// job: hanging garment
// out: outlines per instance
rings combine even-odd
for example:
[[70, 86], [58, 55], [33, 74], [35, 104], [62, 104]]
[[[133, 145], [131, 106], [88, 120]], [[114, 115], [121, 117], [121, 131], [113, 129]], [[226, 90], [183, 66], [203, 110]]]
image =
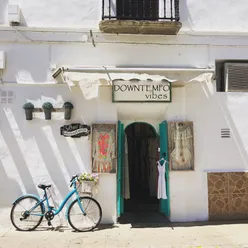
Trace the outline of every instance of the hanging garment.
[[123, 182], [124, 182], [123, 188], [124, 190], [123, 195], [124, 199], [130, 199], [130, 188], [129, 175], [129, 171], [128, 154], [128, 144], [127, 137], [125, 134], [125, 152], [124, 157], [125, 155], [124, 162], [124, 178]]
[[159, 175], [158, 178], [158, 187], [157, 198], [159, 199], [163, 198], [161, 199], [167, 199], [166, 189], [165, 174], [165, 169], [166, 161], [161, 165], [160, 161], [157, 162], [158, 166], [157, 165]]
[[193, 136], [190, 128], [189, 127], [183, 130], [180, 130], [177, 126], [177, 129], [172, 130], [171, 135], [173, 142], [174, 140], [175, 147], [173, 151], [171, 152], [170, 156], [171, 166], [174, 170], [187, 169], [191, 169], [192, 165], [192, 155], [190, 151], [192, 147], [191, 146]]
[[112, 161], [115, 157], [115, 135], [114, 130], [108, 131], [110, 132], [102, 131], [97, 131], [96, 128], [93, 132], [93, 159], [94, 157], [93, 166], [93, 172], [99, 172], [97, 173], [104, 172], [109, 172], [112, 170], [113, 164], [112, 166]]

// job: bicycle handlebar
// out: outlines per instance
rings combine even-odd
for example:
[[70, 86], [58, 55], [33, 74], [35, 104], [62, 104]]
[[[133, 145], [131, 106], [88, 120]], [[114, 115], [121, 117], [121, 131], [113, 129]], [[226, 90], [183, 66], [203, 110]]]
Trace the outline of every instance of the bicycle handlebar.
[[74, 177], [73, 175], [70, 181], [70, 182], [74, 181], [72, 180], [78, 176], [76, 174]]
[[70, 187], [72, 187], [74, 179], [77, 178], [78, 181], [78, 175], [75, 175], [74, 177], [73, 175], [70, 181], [71, 182]]

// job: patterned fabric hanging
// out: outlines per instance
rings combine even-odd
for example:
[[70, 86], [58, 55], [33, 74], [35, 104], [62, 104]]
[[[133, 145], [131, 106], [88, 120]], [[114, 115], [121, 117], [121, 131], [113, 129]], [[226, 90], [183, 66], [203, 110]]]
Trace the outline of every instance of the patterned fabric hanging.
[[97, 173], [104, 172], [109, 172], [113, 169], [112, 161], [115, 157], [115, 135], [114, 130], [110, 130], [109, 132], [103, 131], [99, 131], [95, 129], [94, 128], [93, 135], [93, 172], [99, 172]]

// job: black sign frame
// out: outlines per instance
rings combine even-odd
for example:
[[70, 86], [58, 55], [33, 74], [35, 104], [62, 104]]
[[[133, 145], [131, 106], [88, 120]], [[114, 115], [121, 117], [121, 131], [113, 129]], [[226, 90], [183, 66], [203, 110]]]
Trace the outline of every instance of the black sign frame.
[[88, 125], [86, 125], [78, 123], [73, 123], [71, 124], [62, 126], [60, 129], [60, 134], [64, 136], [64, 137], [79, 138], [84, 136], [88, 136], [91, 132], [91, 127]]

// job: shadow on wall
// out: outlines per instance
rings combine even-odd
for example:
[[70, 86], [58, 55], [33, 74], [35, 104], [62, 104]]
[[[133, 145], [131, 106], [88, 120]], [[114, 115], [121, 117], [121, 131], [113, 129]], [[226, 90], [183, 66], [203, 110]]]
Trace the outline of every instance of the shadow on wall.
[[[190, 89], [191, 92], [187, 94], [192, 97], [191, 105], [187, 107], [191, 113], [194, 108], [194, 119], [196, 119], [196, 140], [195, 149], [201, 149], [195, 153], [197, 159], [203, 163], [204, 163], [204, 169], [224, 170], [227, 169], [236, 169], [240, 170], [248, 168], [248, 155], [246, 149], [248, 142], [245, 138], [248, 134], [247, 127], [242, 123], [246, 123], [248, 118], [248, 113], [240, 111], [248, 104], [246, 93], [230, 93], [232, 94], [217, 92], [213, 84], [200, 84]], [[225, 138], [221, 138], [221, 128], [230, 128], [230, 139]], [[201, 153], [203, 150], [208, 152]], [[200, 102], [200, 104], [196, 104], [196, 102]]]
[[[75, 123], [83, 123], [82, 119], [84, 120], [84, 124], [88, 124], [92, 122], [90, 118], [93, 116], [89, 114], [90, 109], [84, 108], [80, 108], [80, 106], [85, 106], [85, 101], [82, 95], [82, 92], [74, 88], [70, 90], [66, 85], [59, 89], [59, 93], [61, 97], [58, 97], [58, 86], [50, 87], [45, 97], [51, 97], [55, 99], [63, 98], [63, 101], [72, 101], [75, 106], [72, 113], [72, 120], [68, 121], [64, 120], [63, 113], [60, 113], [62, 116], [61, 120], [56, 120], [54, 119], [47, 121], [43, 119], [35, 119], [31, 122], [23, 121], [20, 127], [25, 138], [26, 139], [34, 138], [37, 148], [35, 152], [39, 158], [37, 162], [40, 167], [40, 175], [48, 182], [46, 183], [53, 182], [56, 186], [60, 196], [64, 197], [68, 192], [69, 181], [72, 175], [86, 171], [90, 172], [88, 156], [89, 146], [89, 141], [87, 137], [83, 137], [78, 139], [66, 138], [60, 135], [60, 127], [66, 124]], [[39, 90], [35, 90], [36, 99], [40, 98]], [[31, 99], [35, 99], [34, 95]], [[94, 112], [94, 108], [90, 110]]]
[[[0, 189], [0, 193], [3, 195], [9, 194], [5, 204], [9, 205], [13, 201], [22, 193], [32, 193], [41, 195], [43, 191], [37, 188], [38, 183], [51, 183], [55, 188], [55, 192], [59, 201], [68, 193], [70, 184], [69, 180], [73, 174], [85, 172], [91, 172], [91, 142], [88, 137], [74, 138], [66, 138], [60, 134], [60, 127], [72, 123], [88, 124], [97, 123], [104, 120], [99, 112], [99, 103], [97, 99], [89, 100], [85, 100], [79, 87], [72, 87], [70, 90], [67, 85], [46, 85], [38, 87], [34, 85], [9, 86], [1, 85], [1, 91], [13, 91], [15, 96], [10, 103], [0, 104], [0, 169], [2, 181], [8, 186]], [[64, 112], [53, 113], [51, 120], [44, 120], [44, 113], [30, 121], [26, 120], [24, 110], [21, 108], [27, 99], [39, 102], [43, 95], [48, 99], [57, 99], [61, 100], [61, 106], [66, 101], [71, 101], [74, 106], [71, 120], [64, 120]], [[116, 174], [100, 176], [100, 187], [98, 197], [103, 210], [103, 222], [108, 223], [113, 223], [116, 219]], [[115, 109], [110, 111], [108, 108], [108, 114], [113, 117], [116, 113]], [[109, 106], [107, 102], [101, 102], [102, 108]], [[111, 96], [108, 101], [111, 102]], [[2, 207], [2, 200], [0, 204]]]
[[27, 26], [27, 23], [22, 11], [22, 9], [20, 13], [21, 15], [21, 20], [20, 25], [23, 26]]
[[[91, 167], [89, 162], [90, 160], [90, 149], [88, 137], [82, 137], [76, 140], [72, 138], [66, 138], [63, 136], [60, 136], [56, 137], [57, 144], [59, 151], [63, 151], [65, 152], [61, 152], [61, 155], [69, 175], [74, 175], [82, 171], [82, 166], [80, 165], [84, 165], [84, 168], [86, 172], [90, 173], [91, 171]], [[56, 126], [52, 126], [52, 131], [55, 135], [58, 131], [58, 129]], [[84, 148], [84, 152], [81, 151], [82, 148]]]
[[[21, 183], [23, 184], [26, 191], [32, 193], [37, 193], [33, 179], [26, 162], [23, 152], [23, 143], [20, 134], [17, 129], [15, 117], [10, 115], [11, 112], [7, 113], [4, 108], [0, 108], [1, 119], [0, 132], [2, 137], [1, 138], [1, 152], [0, 150], [2, 165], [3, 167], [3, 161], [7, 161], [5, 164], [5, 170], [8, 170], [8, 177], [14, 177], [18, 182], [21, 178]], [[8, 188], [5, 189], [8, 190]]]
[[[50, 58], [51, 54], [50, 47], [45, 44], [40, 44], [36, 46], [27, 46], [29, 45], [19, 43], [18, 45], [12, 47], [8, 52], [8, 61], [14, 61], [16, 62], [8, 65], [8, 70], [5, 71], [3, 75], [3, 81], [8, 83], [29, 84], [31, 85], [37, 83], [48, 83], [53, 84], [55, 82], [52, 76], [52, 73], [50, 69]], [[18, 36], [22, 40], [28, 41], [29, 38], [22, 35]], [[23, 21], [25, 26], [26, 24], [23, 16], [22, 15], [22, 23]], [[39, 58], [39, 63], [37, 67], [37, 58]], [[23, 58], [26, 58], [24, 64], [23, 62]]]
[[[248, 105], [248, 98], [245, 103], [240, 100], [242, 93], [238, 97], [232, 94], [233, 101], [230, 100], [230, 95], [226, 93], [217, 93], [213, 83], [191, 83], [186, 86], [186, 106], [185, 110], [187, 121], [193, 121], [194, 127], [195, 172], [187, 172], [187, 178], [184, 173], [180, 173], [172, 172], [170, 175], [172, 184], [170, 188], [171, 212], [171, 221], [181, 222], [186, 221], [204, 221], [208, 220], [209, 216], [208, 204], [207, 171], [217, 171], [215, 172], [238, 170], [244, 170], [248, 168], [248, 158], [246, 149], [248, 146], [248, 132], [239, 128], [247, 129], [246, 125], [248, 118], [248, 111], [243, 107]], [[221, 128], [231, 128], [231, 138], [221, 138]], [[184, 186], [188, 188], [187, 192], [181, 190]], [[187, 193], [194, 190], [194, 194]], [[198, 201], [194, 201], [197, 195]], [[182, 187], [176, 187], [180, 184]]]
[[[60, 134], [60, 127], [66, 124], [75, 123], [91, 124], [96, 118], [93, 113], [97, 114], [97, 106], [95, 106], [96, 101], [87, 101], [90, 105], [85, 108], [79, 107], [86, 105], [81, 91], [74, 88], [70, 90], [66, 84], [60, 88], [62, 86], [46, 86], [42, 91], [46, 96], [55, 99], [59, 99], [58, 94], [62, 95], [63, 101], [72, 101], [75, 107], [72, 113], [72, 119], [69, 121], [64, 120], [64, 113], [59, 113], [63, 117], [60, 119], [54, 119], [46, 121], [44, 118], [40, 119], [35, 118], [31, 121], [26, 121], [24, 111], [21, 106], [26, 102], [26, 99], [40, 99], [40, 95], [41, 89], [36, 86], [27, 86], [28, 90], [25, 86], [18, 87], [18, 93], [15, 98], [13, 104], [1, 104], [0, 112], [1, 116], [0, 129], [0, 166], [1, 176], [5, 180], [1, 180], [8, 185], [0, 188], [2, 195], [9, 193], [5, 203], [0, 198], [0, 205], [4, 204], [8, 205], [20, 195], [25, 192], [36, 194], [43, 192], [36, 187], [40, 183], [52, 183], [55, 187], [60, 199], [68, 193], [69, 187], [69, 181], [72, 175], [86, 171], [91, 173], [90, 154], [90, 143], [88, 137], [84, 137], [76, 139], [70, 138], [66, 138]], [[1, 90], [7, 90], [12, 88], [6, 86], [1, 88]]]
[[12, 204], [14, 199], [15, 199], [22, 194], [21, 187], [20, 189], [19, 185], [16, 180], [9, 178], [5, 171], [2, 163], [0, 159], [0, 183], [1, 181], [0, 188], [0, 207], [8, 207]]
[[1, 0], [0, 3], [0, 24], [6, 24], [7, 22], [7, 6], [9, 2], [9, 0]]
[[194, 27], [193, 22], [188, 6], [188, 0], [182, 0], [184, 1], [180, 1], [180, 7], [179, 5], [180, 15], [180, 21], [182, 24], [182, 28], [188, 30], [193, 30]]
[[[239, 112], [245, 105], [246, 107], [248, 102], [247, 99], [247, 93], [231, 93], [231, 94], [220, 92], [215, 94], [222, 96], [219, 102], [219, 106], [223, 115], [224, 115], [227, 121], [227, 126], [222, 128], [230, 127], [231, 137], [236, 146], [239, 154], [239, 158], [243, 163], [245, 168], [248, 168], [248, 152], [246, 148], [248, 144], [248, 140], [244, 138], [247, 137], [248, 133], [246, 124], [248, 119], [248, 114], [244, 111]], [[239, 166], [239, 164], [234, 162], [234, 166]], [[241, 167], [236, 169], [242, 169]], [[243, 101], [239, 99], [243, 99]], [[238, 160], [235, 161], [238, 162]]]
[[[7, 11], [8, 6], [9, 2], [9, 0], [0, 0], [0, 24], [8, 24]], [[27, 26], [27, 24], [24, 16], [21, 10], [21, 26]]]

